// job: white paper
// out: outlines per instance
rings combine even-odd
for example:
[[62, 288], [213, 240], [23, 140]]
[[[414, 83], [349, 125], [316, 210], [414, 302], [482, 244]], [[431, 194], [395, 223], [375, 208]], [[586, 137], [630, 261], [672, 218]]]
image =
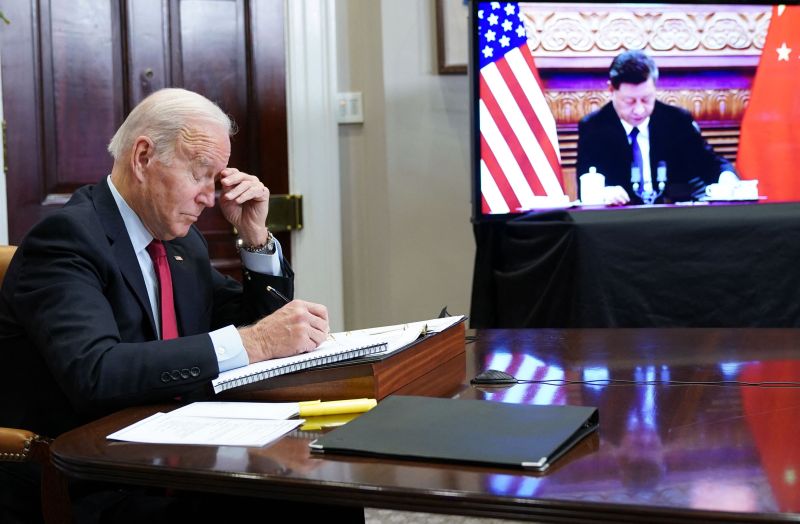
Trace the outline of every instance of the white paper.
[[424, 331], [428, 333], [435, 332], [440, 332], [464, 319], [464, 315], [459, 315], [402, 324], [364, 329], [332, 334], [337, 340], [342, 339], [347, 340], [348, 337], [360, 337], [367, 336], [382, 340], [387, 342], [387, 349], [374, 355], [384, 356], [400, 350], [416, 340]]
[[149, 417], [109, 435], [108, 439], [142, 443], [248, 446], [263, 446], [298, 427], [305, 421], [301, 419], [285, 420], [264, 420], [191, 416], [169, 413], [157, 413]]
[[299, 414], [299, 403], [232, 402], [194, 402], [170, 412], [171, 415], [245, 419], [278, 420], [288, 419]]

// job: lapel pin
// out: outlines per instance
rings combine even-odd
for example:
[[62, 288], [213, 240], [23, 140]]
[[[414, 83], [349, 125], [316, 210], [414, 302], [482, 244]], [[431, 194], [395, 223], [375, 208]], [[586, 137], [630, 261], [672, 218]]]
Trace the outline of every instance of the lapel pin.
[[177, 261], [183, 261], [183, 257], [178, 255], [175, 255], [174, 258]]

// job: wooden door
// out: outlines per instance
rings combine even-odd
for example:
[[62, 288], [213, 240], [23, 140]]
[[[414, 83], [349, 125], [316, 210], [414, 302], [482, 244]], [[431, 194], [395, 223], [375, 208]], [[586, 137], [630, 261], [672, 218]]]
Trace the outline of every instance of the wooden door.
[[[10, 240], [17, 243], [37, 220], [65, 202], [78, 186], [96, 182], [111, 171], [112, 160], [105, 147], [129, 110], [152, 91], [169, 86], [183, 87], [199, 92], [217, 103], [235, 119], [239, 130], [232, 140], [231, 165], [262, 178], [274, 194], [288, 192], [283, 11], [283, 0], [85, 0], [81, 2], [62, 2], [54, 0], [21, 0], [2, 6], [12, 24], [2, 28], [3, 99], [7, 126], [7, 182]], [[232, 228], [215, 208], [205, 212], [198, 225], [206, 236], [215, 266], [237, 276], [239, 264], [233, 245]], [[280, 240], [289, 253], [288, 235]]]

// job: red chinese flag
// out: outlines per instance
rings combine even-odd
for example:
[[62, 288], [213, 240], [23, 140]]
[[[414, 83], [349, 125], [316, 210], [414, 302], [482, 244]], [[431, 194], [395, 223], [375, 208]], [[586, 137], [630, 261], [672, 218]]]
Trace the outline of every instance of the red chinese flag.
[[800, 125], [796, 122], [800, 116], [800, 36], [800, 6], [774, 6], [767, 36], [751, 91], [750, 100], [743, 117], [737, 161], [737, 169], [743, 179], [759, 179], [759, 195], [768, 197], [769, 201], [781, 201], [800, 200]]
[[761, 362], [748, 363], [743, 367], [739, 380], [750, 383], [771, 382], [785, 382], [784, 386], [762, 387], [742, 386], [741, 390], [743, 411], [763, 468], [780, 512], [800, 512], [800, 491], [797, 484], [800, 471], [800, 448], [797, 444], [797, 437], [800, 432], [800, 390], [793, 386], [800, 377], [800, 363], [796, 360], [766, 360]]

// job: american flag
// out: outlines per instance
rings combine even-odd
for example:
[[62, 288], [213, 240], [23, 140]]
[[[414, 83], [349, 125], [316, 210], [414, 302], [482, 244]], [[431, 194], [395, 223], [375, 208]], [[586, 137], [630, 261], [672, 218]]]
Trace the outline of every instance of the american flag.
[[483, 213], [506, 213], [551, 205], [565, 201], [555, 120], [545, 100], [543, 88], [527, 43], [526, 31], [517, 4], [508, 2], [478, 2], [478, 50], [480, 69], [479, 75], [480, 181]]

